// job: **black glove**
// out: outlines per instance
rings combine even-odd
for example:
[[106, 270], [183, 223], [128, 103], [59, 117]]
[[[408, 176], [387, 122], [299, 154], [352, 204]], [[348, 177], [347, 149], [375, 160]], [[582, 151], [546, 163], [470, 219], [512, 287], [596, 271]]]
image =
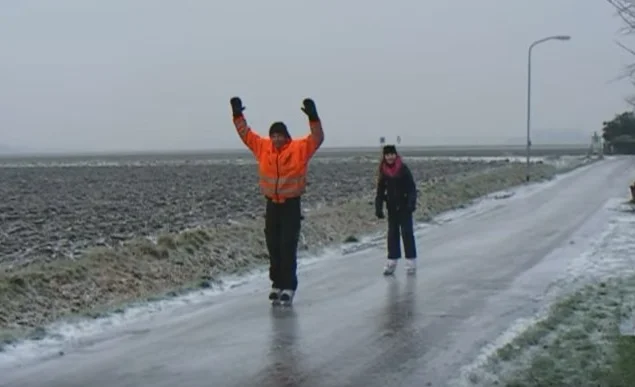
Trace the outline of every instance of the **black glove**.
[[412, 213], [413, 212], [416, 210], [416, 198], [414, 197], [409, 197], [408, 200], [407, 207], [408, 211]]
[[319, 121], [319, 117], [317, 111], [316, 106], [313, 100], [309, 98], [305, 98], [303, 102], [303, 107], [301, 109], [307, 116], [310, 121]]
[[234, 97], [230, 99], [230, 103], [232, 108], [232, 113], [234, 117], [238, 117], [242, 115], [245, 108], [242, 104], [242, 100], [238, 97]]
[[375, 216], [379, 219], [384, 219], [383, 205], [383, 201], [381, 197], [376, 197], [375, 200]]

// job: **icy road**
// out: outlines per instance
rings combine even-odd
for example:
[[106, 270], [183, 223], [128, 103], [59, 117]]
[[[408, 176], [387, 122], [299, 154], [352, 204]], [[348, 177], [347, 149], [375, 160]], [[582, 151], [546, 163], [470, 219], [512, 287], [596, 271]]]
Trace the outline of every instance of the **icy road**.
[[580, 169], [547, 184], [527, 187], [511, 198], [491, 201], [488, 205], [436, 226], [425, 229], [418, 234], [420, 258], [418, 276], [407, 278], [401, 265], [394, 279], [381, 276], [384, 253], [383, 246], [337, 258], [326, 259], [303, 270], [300, 277], [300, 288], [293, 309], [273, 309], [267, 301], [268, 283], [261, 278], [197, 304], [182, 306], [157, 318], [132, 322], [109, 333], [68, 347], [64, 354], [0, 372], [0, 386], [93, 387], [149, 386], [153, 387], [336, 386], [444, 386], [459, 374], [461, 367], [470, 363], [517, 319], [534, 314], [543, 297], [566, 268], [566, 258], [559, 250], [581, 248], [606, 225], [606, 201], [619, 197], [627, 199], [629, 183], [634, 176], [635, 159], [625, 157], [608, 159]]

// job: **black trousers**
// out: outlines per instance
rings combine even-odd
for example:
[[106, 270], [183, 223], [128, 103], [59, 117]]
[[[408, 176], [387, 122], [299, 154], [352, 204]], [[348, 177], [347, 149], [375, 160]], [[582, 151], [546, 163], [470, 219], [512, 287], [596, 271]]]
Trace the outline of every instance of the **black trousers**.
[[265, 231], [266, 243], [270, 259], [269, 277], [272, 282], [272, 288], [287, 290], [296, 290], [298, 285], [297, 274], [297, 251], [302, 219], [300, 198], [291, 198], [282, 203], [276, 203], [267, 199], [265, 221]]
[[400, 210], [388, 211], [388, 226], [387, 241], [388, 259], [396, 259], [401, 258], [401, 241], [403, 238], [403, 242], [406, 258], [416, 258], [417, 256], [414, 234], [413, 219], [412, 213], [404, 208]]

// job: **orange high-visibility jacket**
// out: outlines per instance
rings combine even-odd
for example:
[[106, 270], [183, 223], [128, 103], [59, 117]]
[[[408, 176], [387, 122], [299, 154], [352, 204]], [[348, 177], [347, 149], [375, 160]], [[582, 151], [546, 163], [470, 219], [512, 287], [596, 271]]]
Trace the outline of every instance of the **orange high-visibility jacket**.
[[[305, 192], [308, 167], [308, 163], [321, 144], [310, 134], [301, 138], [291, 140], [280, 149], [275, 149], [270, 137], [263, 137], [252, 131], [243, 115], [233, 119], [237, 131], [242, 141], [253, 153], [258, 163], [260, 189], [264, 196], [278, 203], [283, 203], [286, 199], [299, 197]], [[317, 122], [310, 122], [311, 128], [322, 123]]]

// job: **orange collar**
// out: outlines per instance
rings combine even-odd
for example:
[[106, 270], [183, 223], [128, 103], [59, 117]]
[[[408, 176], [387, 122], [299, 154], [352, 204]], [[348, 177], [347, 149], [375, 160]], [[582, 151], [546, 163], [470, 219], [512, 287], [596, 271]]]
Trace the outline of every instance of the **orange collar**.
[[291, 142], [289, 139], [282, 147], [278, 148], [276, 148], [272, 141], [271, 145], [272, 149], [272, 150], [277, 153], [279, 153], [283, 151], [287, 148], [288, 148]]

